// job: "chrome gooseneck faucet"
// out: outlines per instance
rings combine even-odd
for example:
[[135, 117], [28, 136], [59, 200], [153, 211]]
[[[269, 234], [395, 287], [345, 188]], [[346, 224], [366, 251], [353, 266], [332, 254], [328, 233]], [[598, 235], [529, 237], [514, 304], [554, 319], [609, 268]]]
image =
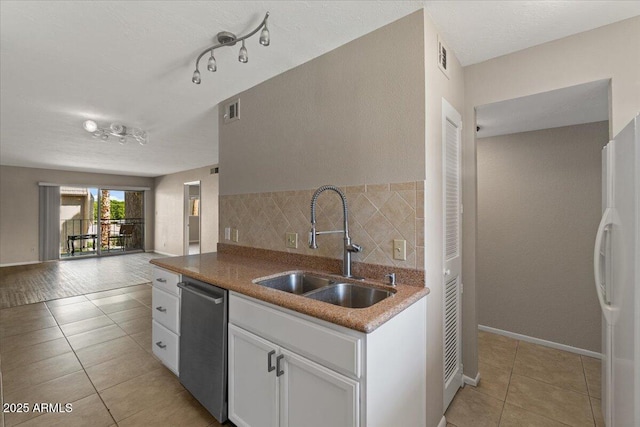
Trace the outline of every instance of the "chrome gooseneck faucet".
[[[312, 249], [317, 249], [316, 236], [323, 234], [344, 233], [343, 277], [353, 277], [351, 273], [351, 252], [362, 252], [362, 247], [356, 244], [351, 242], [348, 229], [348, 213], [346, 196], [338, 187], [331, 185], [325, 185], [318, 188], [313, 195], [311, 201], [311, 229], [309, 239], [309, 247]], [[342, 198], [343, 212], [343, 230], [323, 231], [316, 231], [316, 206], [319, 195], [326, 190], [331, 190], [337, 193]]]

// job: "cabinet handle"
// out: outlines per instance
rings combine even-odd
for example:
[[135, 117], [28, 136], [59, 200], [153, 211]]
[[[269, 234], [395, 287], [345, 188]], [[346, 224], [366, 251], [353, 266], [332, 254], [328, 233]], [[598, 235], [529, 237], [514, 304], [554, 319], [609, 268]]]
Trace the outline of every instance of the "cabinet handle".
[[273, 350], [268, 353], [268, 372], [271, 372], [276, 369], [276, 367], [272, 365], [272, 357], [276, 352], [277, 351]]
[[155, 343], [159, 348], [163, 349], [167, 347], [166, 344], [163, 344], [162, 341], [160, 341]]
[[157, 308], [156, 306], [156, 310], [160, 312], [164, 313], [168, 310], [167, 309], [161, 306], [158, 306]]
[[280, 362], [284, 357], [284, 355], [279, 355], [276, 359], [276, 363], [277, 369], [276, 376], [278, 377], [284, 374], [284, 371], [280, 369]]
[[162, 278], [156, 278], [156, 282], [157, 281], [161, 283], [166, 283], [167, 281], [166, 279]]

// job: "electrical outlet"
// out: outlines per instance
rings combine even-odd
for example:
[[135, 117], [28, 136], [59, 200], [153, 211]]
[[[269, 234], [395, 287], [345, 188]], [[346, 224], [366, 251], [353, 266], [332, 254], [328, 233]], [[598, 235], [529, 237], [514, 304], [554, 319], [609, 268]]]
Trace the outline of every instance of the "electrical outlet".
[[239, 233], [238, 229], [235, 229], [235, 228], [231, 230], [231, 240], [234, 242], [238, 242], [239, 240]]
[[225, 227], [224, 234], [225, 241], [226, 240], [231, 240], [231, 228], [229, 227]]
[[393, 258], [396, 260], [406, 260], [406, 240], [397, 239], [393, 239]]
[[286, 235], [286, 247], [289, 248], [298, 248], [298, 233], [291, 232], [287, 232]]

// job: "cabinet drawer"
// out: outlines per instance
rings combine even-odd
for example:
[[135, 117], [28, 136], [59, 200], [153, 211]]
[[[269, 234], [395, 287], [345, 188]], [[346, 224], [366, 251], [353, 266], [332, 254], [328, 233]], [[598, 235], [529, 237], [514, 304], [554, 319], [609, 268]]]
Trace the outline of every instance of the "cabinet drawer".
[[176, 284], [180, 281], [180, 275], [154, 266], [153, 271], [153, 286], [156, 286], [172, 294], [179, 295], [179, 289]]
[[355, 378], [359, 378], [361, 374], [361, 339], [289, 314], [255, 301], [232, 295], [229, 299], [229, 321], [254, 333], [329, 368]]
[[167, 329], [153, 319], [152, 324], [152, 343], [153, 353], [171, 370], [177, 375], [179, 375], [178, 367], [179, 365], [179, 336]]
[[179, 322], [180, 324], [180, 299], [176, 296], [168, 293], [156, 287], [152, 288], [152, 304], [153, 308], [152, 312], [153, 319], [161, 324], [176, 334], [180, 334]]

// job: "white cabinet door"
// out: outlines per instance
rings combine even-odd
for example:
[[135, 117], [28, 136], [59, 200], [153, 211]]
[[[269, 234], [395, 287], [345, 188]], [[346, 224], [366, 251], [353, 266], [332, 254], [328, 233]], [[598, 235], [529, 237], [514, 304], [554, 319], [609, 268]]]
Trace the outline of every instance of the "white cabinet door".
[[281, 354], [285, 357], [280, 360], [280, 422], [281, 427], [353, 427], [359, 425], [359, 384], [355, 381], [284, 349], [280, 349]]
[[278, 347], [269, 342], [229, 323], [228, 346], [229, 379], [228, 377], [229, 405], [228, 409], [229, 419], [239, 427], [276, 427], [278, 423], [278, 402], [277, 381], [275, 369], [269, 370], [269, 362], [271, 362], [271, 368], [275, 368]]

